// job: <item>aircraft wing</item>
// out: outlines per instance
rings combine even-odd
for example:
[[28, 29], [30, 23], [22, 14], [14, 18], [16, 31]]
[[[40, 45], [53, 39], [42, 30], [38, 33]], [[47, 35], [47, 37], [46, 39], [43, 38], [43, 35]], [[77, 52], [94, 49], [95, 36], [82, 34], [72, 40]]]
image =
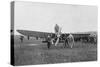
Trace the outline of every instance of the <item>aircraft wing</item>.
[[[46, 38], [51, 35], [55, 35], [55, 33], [43, 32], [35, 31], [23, 30], [18, 30], [16, 31], [23, 35], [32, 37], [41, 38]], [[78, 34], [80, 33], [74, 34], [72, 32], [72, 34], [74, 37], [75, 38], [85, 37], [91, 35], [89, 34]], [[62, 33], [61, 35], [61, 39], [64, 39], [70, 34], [66, 33]]]
[[45, 38], [46, 38], [52, 34], [55, 34], [53, 33], [43, 32], [35, 31], [23, 30], [18, 30], [16, 31], [23, 35], [32, 37]]

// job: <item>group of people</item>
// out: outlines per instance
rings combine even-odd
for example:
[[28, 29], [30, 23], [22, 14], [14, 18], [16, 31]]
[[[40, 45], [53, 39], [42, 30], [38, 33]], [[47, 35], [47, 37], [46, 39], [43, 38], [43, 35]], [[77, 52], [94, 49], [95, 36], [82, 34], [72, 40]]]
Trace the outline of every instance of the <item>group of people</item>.
[[[64, 38], [63, 44], [64, 48], [68, 46], [68, 47], [73, 48], [73, 47], [75, 43], [74, 39], [75, 41], [75, 39], [73, 35], [71, 34], [68, 35], [68, 36]], [[52, 43], [53, 45], [57, 46], [58, 45], [57, 41], [58, 43], [58, 38], [60, 42], [60, 38], [56, 37], [57, 38], [51, 38], [51, 36], [48, 36], [47, 41], [47, 46], [49, 49]], [[97, 41], [96, 38], [92, 37], [88, 38], [90, 41], [94, 42], [94, 40]], [[20, 41], [23, 42], [24, 38], [24, 36], [20, 36]], [[28, 35], [27, 39], [29, 40], [30, 38]], [[83, 38], [83, 40], [86, 39], [87, 41], [87, 38]]]
[[64, 47], [66, 47], [67, 44], [70, 48], [72, 48], [74, 44], [75, 44], [73, 35], [72, 34], [68, 34], [70, 35], [65, 39], [64, 43]]
[[[68, 47], [72, 48], [74, 44], [74, 38], [72, 34], [69, 34], [65, 39], [63, 43], [64, 43], [64, 49], [66, 46], [70, 46]], [[57, 43], [56, 45], [57, 39], [59, 39], [59, 38], [53, 39], [55, 38], [50, 38], [50, 36], [48, 36], [47, 43], [47, 47], [50, 48], [51, 44], [55, 44], [53, 45], [57, 46]], [[56, 41], [56, 42], [54, 42], [55, 39]]]
[[[22, 43], [24, 39], [24, 36], [20, 36], [20, 38], [19, 38], [21, 42]], [[28, 35], [27, 37], [28, 41], [30, 38]]]
[[[69, 34], [65, 39], [63, 43], [65, 44], [63, 44], [64, 48], [68, 46], [71, 48], [73, 48], [74, 42], [74, 38], [72, 34]], [[57, 46], [56, 42], [53, 41], [56, 40], [57, 42], [57, 39], [52, 38], [49, 36], [48, 35], [47, 42], [47, 47], [50, 48], [51, 44], [55, 44], [53, 45]], [[24, 36], [20, 36], [20, 38], [21, 44], [23, 42], [24, 38]], [[29, 41], [29, 36], [27, 37], [28, 39]]]

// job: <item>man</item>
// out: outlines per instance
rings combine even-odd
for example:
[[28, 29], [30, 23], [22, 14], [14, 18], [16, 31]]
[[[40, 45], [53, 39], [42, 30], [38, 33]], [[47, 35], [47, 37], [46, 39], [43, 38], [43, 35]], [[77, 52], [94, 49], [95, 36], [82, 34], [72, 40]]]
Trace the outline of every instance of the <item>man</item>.
[[51, 38], [52, 37], [48, 36], [47, 40], [47, 44], [48, 50], [50, 48], [51, 44]]
[[21, 43], [22, 41], [23, 43], [23, 40], [24, 36], [20, 36]]
[[64, 42], [64, 48], [67, 46], [69, 46], [68, 42], [68, 38], [66, 38]]
[[30, 38], [28, 35], [27, 37], [28, 41]]
[[70, 46], [72, 48], [74, 44], [74, 38], [72, 34], [68, 34], [70, 35], [66, 38], [68, 38], [68, 43]]

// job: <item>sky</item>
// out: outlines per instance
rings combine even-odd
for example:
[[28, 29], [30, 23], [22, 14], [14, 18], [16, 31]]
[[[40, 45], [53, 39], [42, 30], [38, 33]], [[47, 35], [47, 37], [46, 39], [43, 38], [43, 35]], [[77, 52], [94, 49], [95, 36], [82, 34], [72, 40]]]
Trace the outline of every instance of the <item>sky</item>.
[[82, 32], [93, 31], [97, 31], [97, 7], [95, 6], [78, 5], [61, 4], [46, 3], [42, 3], [26, 2], [20, 2], [16, 1], [15, 3], [14, 10], [14, 31], [16, 35], [20, 34], [16, 31], [17, 29], [24, 30], [38, 31], [45, 32], [54, 32], [54, 28], [55, 24], [57, 24], [62, 28], [62, 32], [65, 33]]

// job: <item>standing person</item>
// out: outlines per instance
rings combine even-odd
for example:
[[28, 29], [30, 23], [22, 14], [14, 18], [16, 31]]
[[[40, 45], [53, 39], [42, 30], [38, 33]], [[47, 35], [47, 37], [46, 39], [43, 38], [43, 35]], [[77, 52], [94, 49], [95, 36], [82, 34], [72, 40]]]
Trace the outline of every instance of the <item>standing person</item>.
[[[68, 43], [72, 49], [73, 46], [74, 44], [74, 38], [72, 34], [68, 34], [70, 35], [67, 37], [68, 39]], [[70, 43], [71, 44], [69, 44], [69, 43]]]
[[50, 48], [51, 44], [51, 40], [50, 36], [48, 36], [47, 40], [47, 44], [48, 50]]
[[23, 41], [24, 36], [20, 36], [21, 44]]
[[27, 35], [28, 41], [30, 39], [29, 35], [28, 37]]
[[69, 46], [68, 39], [67, 37], [64, 42], [64, 49], [67, 45], [67, 48]]

